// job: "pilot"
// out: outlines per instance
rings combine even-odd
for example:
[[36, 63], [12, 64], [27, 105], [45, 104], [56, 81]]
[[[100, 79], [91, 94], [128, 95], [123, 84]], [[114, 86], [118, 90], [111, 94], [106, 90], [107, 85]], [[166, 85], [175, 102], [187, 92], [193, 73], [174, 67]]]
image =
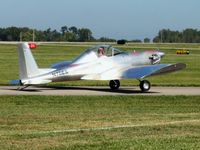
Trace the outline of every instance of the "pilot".
[[105, 55], [105, 51], [104, 47], [100, 47], [98, 50], [98, 56], [100, 57]]

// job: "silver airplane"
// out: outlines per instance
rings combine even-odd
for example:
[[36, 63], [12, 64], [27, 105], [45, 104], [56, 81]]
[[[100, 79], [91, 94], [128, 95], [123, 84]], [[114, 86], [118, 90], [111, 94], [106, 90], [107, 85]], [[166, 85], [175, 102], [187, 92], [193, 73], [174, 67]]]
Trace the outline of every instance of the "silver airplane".
[[[137, 79], [140, 83], [139, 85], [142, 92], [147, 92], [151, 87], [150, 81], [144, 80], [144, 78], [152, 76], [157, 75], [168, 73], [183, 69], [187, 66], [183, 63], [171, 64], [160, 64], [161, 59], [165, 54], [160, 51], [147, 51], [139, 53], [140, 52], [133, 52], [129, 53], [115, 48], [109, 45], [100, 45], [89, 48], [78, 57], [71, 61], [65, 61], [54, 64], [49, 68], [39, 68], [31, 52], [31, 48], [35, 47], [34, 43], [20, 43], [18, 47], [19, 61], [19, 80], [16, 81], [23, 85], [20, 89], [21, 90], [31, 85], [39, 85], [46, 84], [52, 82], [56, 82], [76, 80], [109, 80], [109, 85], [112, 90], [117, 90], [120, 86], [120, 79]], [[12, 83], [16, 83], [15, 79]]]

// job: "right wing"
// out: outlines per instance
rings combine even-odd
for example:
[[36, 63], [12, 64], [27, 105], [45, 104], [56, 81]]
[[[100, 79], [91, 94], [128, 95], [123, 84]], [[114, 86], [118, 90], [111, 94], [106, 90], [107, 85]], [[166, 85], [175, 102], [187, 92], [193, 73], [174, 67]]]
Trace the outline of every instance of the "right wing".
[[121, 69], [113, 68], [102, 73], [96, 74], [89, 74], [82, 77], [81, 79], [86, 80], [108, 80], [125, 79], [133, 78], [136, 79], [140, 79], [151, 76], [159, 75], [173, 72], [184, 69], [186, 66], [186, 65], [182, 63], [178, 63], [176, 64], [161, 64], [144, 66], [128, 68], [129, 69]]
[[123, 72], [122, 77], [123, 78], [133, 78], [140, 79], [151, 76], [159, 75], [173, 72], [184, 69], [186, 66], [187, 65], [182, 63], [179, 63], [175, 64], [164, 64], [152, 65], [139, 67], [127, 69], [127, 70]]

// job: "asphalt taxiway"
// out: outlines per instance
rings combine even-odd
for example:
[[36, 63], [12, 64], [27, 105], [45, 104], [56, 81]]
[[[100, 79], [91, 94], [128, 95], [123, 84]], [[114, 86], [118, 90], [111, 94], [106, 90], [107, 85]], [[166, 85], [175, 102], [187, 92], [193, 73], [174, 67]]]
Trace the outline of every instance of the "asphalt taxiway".
[[31, 86], [22, 91], [17, 90], [18, 87], [14, 86], [0, 86], [0, 95], [71, 95], [75, 96], [90, 95], [200, 95], [200, 87], [152, 87], [149, 92], [143, 93], [140, 91], [139, 87], [133, 86], [129, 87], [125, 86], [126, 87], [121, 86], [119, 90], [113, 91], [109, 89], [110, 88], [105, 86], [98, 87], [90, 86], [60, 87], [57, 86], [53, 87], [45, 86], [35, 87]]

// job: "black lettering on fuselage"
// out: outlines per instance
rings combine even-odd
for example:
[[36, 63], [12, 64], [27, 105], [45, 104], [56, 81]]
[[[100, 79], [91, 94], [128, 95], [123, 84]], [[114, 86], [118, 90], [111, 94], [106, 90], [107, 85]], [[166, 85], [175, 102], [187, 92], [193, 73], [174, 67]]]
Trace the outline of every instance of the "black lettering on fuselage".
[[60, 70], [52, 72], [52, 76], [55, 77], [67, 75], [69, 73], [65, 70]]

